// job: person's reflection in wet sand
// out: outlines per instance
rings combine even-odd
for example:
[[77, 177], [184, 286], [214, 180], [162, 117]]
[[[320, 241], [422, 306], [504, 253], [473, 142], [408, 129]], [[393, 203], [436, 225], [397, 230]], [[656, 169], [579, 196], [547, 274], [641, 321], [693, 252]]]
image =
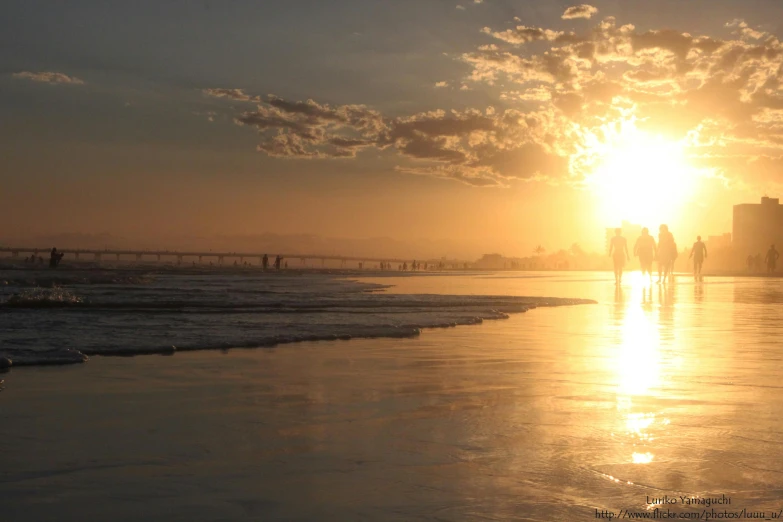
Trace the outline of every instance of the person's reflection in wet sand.
[[675, 292], [675, 286], [671, 285], [659, 287], [658, 299], [659, 301], [659, 324], [661, 333], [660, 340], [665, 341], [673, 342], [674, 338], [674, 324]]
[[701, 279], [697, 279], [697, 281], [694, 286], [694, 300], [697, 304], [701, 304], [703, 302], [704, 292], [703, 284]]
[[642, 308], [647, 312], [652, 310], [653, 303], [652, 290], [652, 286], [647, 285], [642, 288]]
[[624, 304], [622, 287], [618, 286], [615, 289], [615, 304], [618, 305], [622, 305]]

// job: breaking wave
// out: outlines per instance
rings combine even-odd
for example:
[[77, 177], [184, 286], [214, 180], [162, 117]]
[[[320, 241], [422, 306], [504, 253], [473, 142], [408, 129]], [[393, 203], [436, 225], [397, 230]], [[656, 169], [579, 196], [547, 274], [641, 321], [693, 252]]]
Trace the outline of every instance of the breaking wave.
[[557, 306], [594, 302], [589, 300], [533, 297], [387, 294], [380, 291], [389, 285], [364, 283], [317, 274], [297, 277], [231, 276], [210, 275], [139, 277], [135, 284], [102, 275], [103, 280], [85, 285], [72, 280], [68, 287], [32, 288], [11, 284], [0, 287], [0, 328], [5, 334], [0, 341], [0, 366], [12, 366], [80, 363], [95, 355], [128, 356], [142, 354], [172, 354], [178, 351], [259, 348], [306, 341], [327, 341], [363, 338], [405, 338], [418, 336], [423, 329], [479, 324], [486, 320], [499, 320], [541, 306]]

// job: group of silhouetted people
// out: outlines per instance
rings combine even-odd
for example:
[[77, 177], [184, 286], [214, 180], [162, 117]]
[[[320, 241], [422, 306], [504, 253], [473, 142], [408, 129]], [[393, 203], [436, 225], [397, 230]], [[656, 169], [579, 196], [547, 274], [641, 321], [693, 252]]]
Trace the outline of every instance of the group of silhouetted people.
[[[282, 268], [283, 258], [279, 255], [277, 255], [274, 262], [274, 268], [278, 270]], [[269, 258], [265, 253], [262, 259], [262, 266], [263, 270], [267, 269], [269, 265]], [[287, 268], [287, 261], [285, 264], [285, 268]]]
[[[407, 262], [399, 263], [397, 269], [400, 271], [408, 271], [409, 269], [412, 271], [427, 270], [433, 268], [434, 270], [435, 265], [430, 265], [429, 267], [427, 263], [421, 264], [414, 260], [409, 266]], [[383, 271], [388, 270], [393, 270], [392, 264], [387, 262], [382, 262], [376, 267]], [[439, 264], [437, 267], [442, 268], [442, 264]]]
[[[659, 226], [659, 233], [657, 245], [654, 237], [649, 234], [648, 228], [643, 228], [640, 236], [637, 240], [634, 247], [634, 255], [639, 257], [642, 274], [647, 274], [652, 282], [652, 263], [657, 260], [658, 268], [658, 283], [665, 283], [673, 277], [674, 263], [678, 256], [678, 249], [673, 235], [666, 224]], [[621, 284], [624, 265], [630, 258], [626, 240], [622, 235], [622, 229], [616, 228], [614, 237], [610, 241], [609, 255], [613, 258], [615, 279], [616, 284]], [[707, 256], [706, 245], [701, 241], [701, 236], [697, 236], [697, 240], [692, 247], [689, 259], [693, 259], [694, 276], [700, 277], [703, 263]]]
[[27, 256], [24, 260], [25, 264], [36, 265], [42, 266], [44, 264], [44, 260], [43, 257], [34, 255], [33, 253], [29, 258]]
[[[767, 273], [775, 273], [777, 261], [779, 259], [780, 255], [774, 244], [772, 244], [766, 254], [763, 263], [766, 264]], [[761, 255], [757, 254], [756, 256], [750, 255], [748, 256], [747, 261], [748, 270], [760, 272], [762, 269], [762, 262]]]
[[[56, 268], [60, 263], [63, 257], [64, 257], [64, 253], [58, 252], [56, 248], [52, 248], [50, 253], [49, 268]], [[26, 264], [37, 265], [41, 266], [45, 263], [43, 257], [34, 255], [33, 253], [30, 257], [26, 257], [24, 261]]]

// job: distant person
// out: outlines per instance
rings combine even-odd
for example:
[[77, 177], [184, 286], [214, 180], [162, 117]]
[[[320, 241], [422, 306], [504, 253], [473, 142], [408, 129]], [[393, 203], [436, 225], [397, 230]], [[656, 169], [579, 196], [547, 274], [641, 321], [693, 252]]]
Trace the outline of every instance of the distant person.
[[701, 236], [697, 236], [697, 240], [694, 244], [691, 251], [689, 259], [693, 258], [694, 268], [694, 275], [698, 277], [701, 273], [701, 270], [703, 262], [707, 257], [707, 252], [706, 245], [701, 241]]
[[779, 257], [779, 252], [775, 249], [775, 245], [773, 244], [768, 251], [766, 255], [765, 259], [767, 266], [767, 272], [772, 274], [775, 270], [776, 266], [776, 262]]
[[52, 248], [50, 255], [50, 261], [49, 268], [56, 268], [64, 256], [64, 253], [58, 253], [56, 248]]
[[652, 281], [652, 265], [657, 253], [657, 246], [654, 237], [649, 235], [649, 231], [646, 227], [642, 229], [641, 235], [636, 241], [634, 249], [634, 255], [639, 257], [640, 264], [642, 275], [646, 273], [648, 274], [650, 281]]
[[678, 256], [677, 247], [673, 235], [669, 230], [667, 225], [663, 224], [659, 228], [659, 237], [657, 254], [658, 258], [658, 270], [659, 274], [658, 283], [665, 282], [672, 272], [674, 262]]
[[287, 260], [284, 264], [284, 268], [287, 269], [288, 269], [288, 264]]
[[407, 271], [408, 268], [407, 263], [408, 262], [404, 262], [403, 265], [402, 271], [403, 269], [403, 271]]
[[755, 260], [753, 255], [749, 254], [746, 261], [749, 272], [751, 272], [754, 270]]
[[620, 284], [622, 280], [623, 267], [626, 261], [630, 259], [627, 246], [627, 241], [622, 235], [622, 230], [618, 227], [615, 231], [615, 237], [611, 238], [609, 255], [612, 257], [614, 265], [614, 271], [616, 284]]
[[269, 260], [267, 254], [264, 254], [263, 258], [262, 259], [262, 266], [263, 270], [266, 270], [268, 267]]
[[281, 264], [282, 258], [279, 256], [281, 255], [277, 255], [275, 259], [274, 264], [275, 269], [279, 270], [281, 268]]

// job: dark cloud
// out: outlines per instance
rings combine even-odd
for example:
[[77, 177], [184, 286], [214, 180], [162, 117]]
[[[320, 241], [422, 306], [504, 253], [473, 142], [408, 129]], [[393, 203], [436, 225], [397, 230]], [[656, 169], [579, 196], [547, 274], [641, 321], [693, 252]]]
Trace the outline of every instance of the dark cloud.
[[[260, 138], [258, 150], [270, 156], [281, 158], [315, 159], [350, 158], [368, 148], [379, 150], [392, 148], [408, 166], [400, 167], [401, 171], [452, 179], [478, 186], [505, 185], [509, 179], [524, 179], [535, 175], [559, 177], [568, 174], [562, 167], [564, 159], [537, 141], [553, 140], [545, 135], [551, 114], [525, 114], [515, 110], [497, 112], [493, 109], [457, 111], [432, 111], [405, 117], [389, 118], [362, 105], [331, 106], [313, 101], [291, 101], [275, 96], [269, 96], [252, 110], [245, 111], [235, 118], [236, 124], [255, 128]], [[254, 97], [233, 89], [215, 90], [219, 97], [233, 99]], [[510, 169], [509, 157], [520, 164]]]

